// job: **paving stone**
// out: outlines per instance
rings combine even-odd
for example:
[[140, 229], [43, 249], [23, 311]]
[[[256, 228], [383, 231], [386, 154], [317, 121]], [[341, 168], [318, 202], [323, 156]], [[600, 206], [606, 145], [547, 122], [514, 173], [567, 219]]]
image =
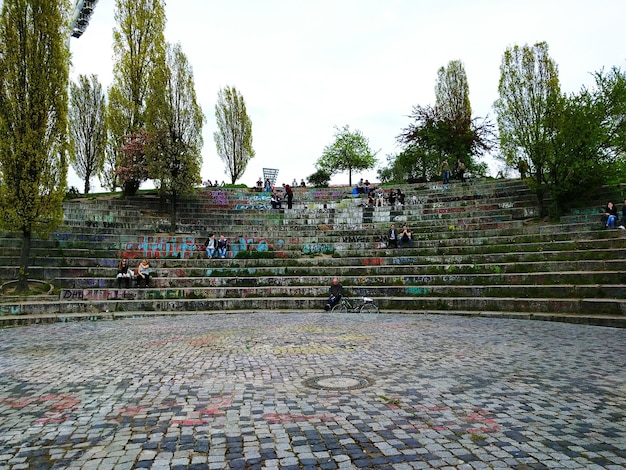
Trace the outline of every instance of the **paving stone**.
[[[521, 320], [386, 314], [361, 318], [323, 314], [254, 314], [222, 314], [117, 320], [113, 322], [48, 324], [3, 330], [0, 360], [0, 428], [0, 466], [13, 470], [21, 468], [243, 468], [323, 468], [331, 469], [376, 468], [517, 468], [625, 468], [626, 427], [623, 358], [614, 351], [626, 351], [626, 330]], [[311, 388], [306, 381], [315, 377], [334, 377], [339, 384], [354, 376], [371, 380], [361, 388]]]

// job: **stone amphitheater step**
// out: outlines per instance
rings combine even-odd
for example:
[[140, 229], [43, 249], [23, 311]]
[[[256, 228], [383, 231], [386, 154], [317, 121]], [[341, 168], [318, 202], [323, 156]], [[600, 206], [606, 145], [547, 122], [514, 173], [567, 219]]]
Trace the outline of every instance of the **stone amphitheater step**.
[[[626, 273], [619, 271], [575, 271], [530, 273], [526, 272], [518, 273], [482, 274], [478, 273], [464, 274], [416, 274], [414, 269], [409, 269], [405, 266], [400, 269], [394, 269], [392, 274], [384, 274], [385, 270], [371, 275], [371, 268], [364, 267], [360, 269], [348, 268], [340, 268], [332, 272], [342, 278], [342, 282], [348, 289], [366, 282], [380, 286], [422, 286], [420, 287], [457, 285], [468, 286], [514, 286], [527, 285], [526, 289], [535, 289], [539, 291], [543, 287], [570, 285], [585, 287], [596, 287], [614, 282], [626, 283]], [[158, 289], [177, 288], [218, 287], [293, 286], [324, 286], [326, 291], [332, 277], [326, 274], [327, 269], [317, 268], [307, 268], [306, 274], [298, 275], [289, 274], [290, 270], [278, 267], [255, 270], [253, 277], [247, 268], [236, 272], [229, 270], [215, 272], [210, 276], [187, 277], [185, 270], [170, 270], [161, 277], [152, 277], [151, 286]], [[55, 285], [63, 290], [86, 289], [114, 289], [117, 285], [117, 280], [112, 277], [59, 277], [54, 280]]]
[[[132, 295], [129, 299], [97, 300], [83, 300], [76, 298], [70, 301], [44, 302], [24, 302], [13, 304], [0, 304], [0, 318], [4, 321], [13, 322], [16, 317], [32, 316], [37, 317], [50, 316], [57, 318], [69, 315], [90, 316], [84, 314], [101, 315], [123, 312], [129, 315], [133, 312], [154, 311], [174, 312], [181, 311], [214, 312], [235, 311], [283, 311], [320, 310], [324, 302], [324, 297], [301, 296], [281, 296], [184, 299], [176, 298], [134, 299]], [[614, 326], [626, 327], [626, 299], [569, 298], [465, 297], [455, 297], [443, 299], [439, 297], [407, 297], [380, 297], [374, 300], [383, 312], [400, 312], [404, 311], [416, 313], [437, 311], [455, 314], [462, 312], [471, 312], [475, 315], [481, 315], [485, 312], [500, 312], [515, 316], [530, 317], [534, 315], [550, 315], [573, 318], [584, 316], [584, 320], [574, 320], [593, 324], [594, 317], [611, 318]], [[126, 291], [133, 295], [136, 291]]]
[[[156, 196], [123, 200], [68, 201], [65, 205], [65, 222], [49, 239], [34, 243], [31, 275], [56, 281], [58, 296], [40, 302], [4, 298], [0, 304], [0, 320], [5, 324], [22, 321], [27, 316], [39, 321], [165, 314], [180, 312], [273, 310], [277, 311], [318, 310], [324, 301], [330, 279], [338, 274], [351, 294], [373, 296], [384, 311], [432, 312], [536, 318], [626, 327], [624, 275], [626, 263], [623, 232], [599, 230], [586, 219], [568, 220], [560, 224], [539, 224], [526, 220], [537, 215], [534, 195], [523, 182], [497, 180], [466, 184], [401, 186], [408, 198], [405, 207], [363, 208], [364, 199], [347, 197], [348, 188], [297, 190], [295, 210], [267, 211], [267, 195], [245, 191], [221, 189], [201, 192], [196, 199], [180, 204], [178, 234], [169, 234], [169, 220]], [[273, 258], [210, 260], [198, 259], [198, 250], [212, 225], [218, 226], [234, 239], [232, 254], [274, 248]], [[118, 256], [148, 257], [155, 271], [153, 287], [144, 289], [116, 289], [114, 277]], [[1, 277], [15, 277], [21, 237], [3, 232], [0, 242]], [[407, 221], [414, 230], [414, 249], [386, 249], [384, 235], [390, 224]], [[334, 256], [318, 254], [329, 247]]]
[[[460, 285], [456, 284], [436, 285], [410, 285], [402, 286], [392, 285], [366, 284], [370, 279], [362, 279], [363, 283], [352, 286], [344, 286], [350, 296], [354, 294], [379, 299], [385, 296], [423, 298], [435, 296], [447, 302], [454, 298], [524, 298], [559, 299], [586, 298], [596, 295], [604, 300], [615, 299], [626, 299], [626, 286], [618, 284], [592, 285], [563, 284], [559, 285]], [[249, 286], [244, 283], [219, 287], [180, 287], [162, 288], [151, 283], [150, 288], [109, 288], [61, 289], [60, 300], [121, 300], [184, 299], [257, 298], [272, 296], [311, 296], [318, 297], [323, 301], [329, 288], [326, 284], [310, 285], [275, 285]]]
[[[541, 312], [526, 313], [522, 312], [486, 311], [471, 311], [457, 310], [453, 312], [433, 309], [416, 312], [412, 310], [398, 311], [398, 313], [439, 315], [453, 315], [473, 317], [485, 317], [530, 320], [557, 321], [606, 327], [625, 328], [622, 315], [598, 314], [590, 314], [584, 315], [563, 313]], [[6, 315], [1, 318], [1, 326], [12, 326], [64, 322], [113, 320], [127, 318], [138, 318], [206, 314], [204, 311], [187, 311], [179, 310], [173, 311], [162, 310], [156, 311], [87, 312], [65, 313], [45, 313], [29, 315]], [[261, 311], [253, 308], [240, 310], [229, 310], [233, 314], [249, 314]], [[293, 309], [274, 309], [273, 312], [287, 315], [293, 312]], [[319, 308], [310, 309], [298, 308], [298, 312], [320, 312]], [[347, 313], [356, 319], [360, 318], [360, 314]]]

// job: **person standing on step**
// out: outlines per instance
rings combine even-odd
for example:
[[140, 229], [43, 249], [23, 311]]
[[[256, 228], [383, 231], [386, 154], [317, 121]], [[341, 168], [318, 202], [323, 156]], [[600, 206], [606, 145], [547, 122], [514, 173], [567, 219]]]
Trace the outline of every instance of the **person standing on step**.
[[207, 258], [210, 259], [214, 257], [215, 257], [216, 251], [216, 242], [214, 233], [211, 233], [205, 243]]
[[292, 210], [293, 194], [294, 196], [292, 187], [288, 184], [286, 185], [285, 186], [285, 191], [287, 202], [287, 208]]
[[225, 258], [227, 253], [228, 243], [227, 239], [225, 238], [223, 234], [221, 234], [219, 239], [217, 243], [217, 250], [219, 258], [223, 259]]
[[441, 167], [441, 172], [443, 184], [447, 184], [449, 183], [450, 171], [448, 161], [446, 157], [442, 162]]
[[137, 274], [137, 284], [140, 288], [142, 281], [144, 287], [149, 287], [150, 277], [150, 267], [146, 259], [143, 259], [138, 267]]
[[329, 289], [329, 296], [326, 303], [325, 308], [326, 311], [330, 311], [333, 307], [339, 303], [344, 294], [343, 287], [336, 276], [332, 281], [331, 285]]

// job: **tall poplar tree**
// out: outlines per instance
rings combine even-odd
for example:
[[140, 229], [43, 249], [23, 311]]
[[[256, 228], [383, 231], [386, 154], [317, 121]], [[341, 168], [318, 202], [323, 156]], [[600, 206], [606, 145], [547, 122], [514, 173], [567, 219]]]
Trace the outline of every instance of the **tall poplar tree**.
[[70, 88], [69, 126], [70, 136], [70, 162], [76, 173], [84, 182], [84, 193], [88, 194], [90, 190], [92, 177], [100, 175], [103, 169], [107, 141], [106, 108], [105, 96], [100, 83], [96, 75], [79, 75], [77, 83], [71, 83]]
[[[108, 120], [109, 126], [109, 151], [107, 157], [105, 183], [110, 190], [122, 185], [126, 194], [135, 194], [142, 181], [134, 177], [119, 181], [120, 167], [124, 165], [124, 154], [120, 152], [126, 137], [145, 130], [147, 101], [150, 95], [149, 84], [156, 64], [162, 64], [165, 45], [164, 33], [165, 25], [165, 17], [164, 0], [116, 0], [115, 18], [117, 25], [113, 32], [114, 67], [113, 72], [113, 82], [109, 90]], [[131, 171], [124, 174], [137, 174]]]
[[146, 153], [149, 175], [155, 182], [161, 193], [170, 197], [171, 207], [171, 228], [175, 231], [177, 216], [177, 202], [179, 198], [191, 194], [195, 185], [201, 182], [201, 151], [203, 143], [202, 132], [204, 118], [201, 108], [197, 102], [192, 69], [180, 44], [166, 46], [166, 61], [153, 73], [150, 87], [154, 95], [148, 102], [147, 117], [148, 144]]
[[463, 63], [459, 60], [453, 60], [448, 63], [447, 67], [442, 67], [438, 70], [435, 91], [436, 101], [435, 105], [438, 117], [443, 125], [439, 128], [445, 130], [446, 138], [440, 142], [445, 145], [442, 149], [452, 159], [460, 158], [469, 164], [467, 160], [471, 154], [472, 133], [471, 124], [471, 107], [469, 97], [469, 86]]
[[501, 149], [506, 163], [513, 166], [527, 165], [532, 176], [541, 211], [546, 212], [543, 204], [547, 172], [554, 157], [554, 141], [559, 128], [559, 118], [562, 105], [557, 67], [555, 62], [549, 56], [547, 43], [541, 42], [531, 46], [513, 46], [505, 51], [500, 67], [499, 98], [494, 104], [497, 114]]
[[248, 116], [243, 96], [233, 87], [228, 86], [218, 92], [218, 101], [215, 107], [215, 113], [218, 129], [214, 134], [214, 140], [216, 144], [217, 152], [221, 159], [225, 162], [233, 184], [244, 174], [249, 160], [254, 157], [255, 153], [252, 146], [252, 123]]
[[22, 240], [18, 289], [22, 291], [27, 290], [28, 269], [30, 258], [31, 239], [34, 234], [45, 234], [62, 220], [62, 204], [66, 189], [67, 165], [67, 119], [69, 68], [68, 40], [70, 32], [66, 19], [69, 6], [65, 1], [35, 0], [4, 0], [0, 22], [0, 198], [1, 222], [4, 227], [21, 232]]

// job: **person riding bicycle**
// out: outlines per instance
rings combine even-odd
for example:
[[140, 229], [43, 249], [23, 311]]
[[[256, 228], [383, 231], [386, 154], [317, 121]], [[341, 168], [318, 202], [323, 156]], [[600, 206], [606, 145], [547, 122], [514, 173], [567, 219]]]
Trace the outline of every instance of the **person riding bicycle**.
[[339, 282], [338, 278], [336, 276], [332, 281], [332, 283], [329, 289], [329, 297], [325, 306], [325, 310], [328, 311], [332, 310], [333, 307], [339, 303], [343, 295], [343, 286]]

